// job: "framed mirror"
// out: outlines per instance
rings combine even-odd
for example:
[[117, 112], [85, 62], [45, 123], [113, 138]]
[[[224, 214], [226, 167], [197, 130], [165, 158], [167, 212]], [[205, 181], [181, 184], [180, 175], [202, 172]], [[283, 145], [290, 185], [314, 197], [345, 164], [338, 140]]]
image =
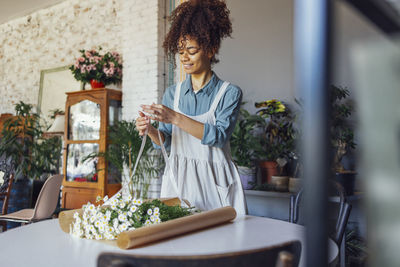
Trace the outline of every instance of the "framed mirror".
[[78, 91], [83, 89], [83, 84], [75, 79], [73, 75], [69, 69], [70, 65], [64, 66], [55, 68], [42, 70], [40, 74], [40, 83], [39, 94], [38, 99], [37, 110], [41, 117], [47, 121], [49, 121], [50, 111], [57, 109], [65, 111], [66, 96], [66, 92], [74, 91]]

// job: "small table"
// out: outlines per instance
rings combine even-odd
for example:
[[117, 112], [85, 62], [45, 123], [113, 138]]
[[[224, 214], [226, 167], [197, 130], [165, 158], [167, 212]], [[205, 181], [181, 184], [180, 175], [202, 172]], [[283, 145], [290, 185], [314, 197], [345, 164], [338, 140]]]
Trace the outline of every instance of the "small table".
[[[141, 255], [195, 255], [218, 254], [261, 248], [299, 239], [302, 243], [302, 255], [300, 261], [300, 266], [305, 266], [304, 259], [305, 252], [304, 241], [304, 226], [273, 219], [253, 216], [241, 216], [230, 223], [165, 240], [139, 248], [128, 250], [122, 250], [103, 241], [79, 239], [63, 232], [59, 226], [58, 219], [49, 220], [35, 223], [16, 228], [0, 234], [0, 258], [1, 266], [15, 267], [24, 266], [39, 266], [43, 267], [66, 266], [75, 266], [96, 267], [98, 255], [103, 252], [114, 252]], [[338, 247], [333, 241], [329, 239], [329, 262], [334, 262], [338, 255]]]

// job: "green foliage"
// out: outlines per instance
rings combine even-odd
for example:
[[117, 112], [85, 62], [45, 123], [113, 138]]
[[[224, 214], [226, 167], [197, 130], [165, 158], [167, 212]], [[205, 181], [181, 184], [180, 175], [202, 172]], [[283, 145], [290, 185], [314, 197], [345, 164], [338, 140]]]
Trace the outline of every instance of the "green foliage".
[[42, 138], [43, 128], [40, 124], [40, 118], [38, 114], [32, 112], [32, 105], [21, 102], [15, 105], [16, 117], [12, 117], [7, 120], [1, 133], [0, 148], [0, 155], [9, 158], [14, 162], [16, 177], [26, 177], [34, 179], [38, 179], [43, 173], [53, 173], [57, 171], [56, 168], [59, 158], [61, 150], [61, 140], [57, 137], [46, 139]]
[[53, 137], [45, 139], [38, 137], [36, 142], [34, 142], [34, 146], [32, 150], [31, 163], [31, 170], [33, 174], [31, 177], [39, 178], [42, 174], [47, 173], [58, 173], [59, 169], [55, 168], [59, 166], [59, 164], [62, 146], [62, 142], [60, 137]]
[[275, 161], [279, 158], [283, 158], [288, 157], [289, 153], [295, 150], [295, 141], [297, 136], [297, 132], [293, 125], [294, 117], [289, 107], [280, 101], [274, 99], [267, 101], [255, 103], [255, 108], [262, 108], [256, 112], [264, 119], [264, 131], [262, 140], [262, 144], [264, 147], [264, 152], [258, 156], [264, 160]]
[[345, 236], [346, 248], [346, 253], [347, 257], [350, 257], [358, 259], [361, 261], [365, 261], [367, 257], [368, 253], [368, 251], [365, 240], [364, 240], [360, 237], [357, 235], [356, 230], [346, 230]]
[[252, 190], [267, 191], [277, 191], [275, 190], [276, 186], [275, 185], [267, 183], [260, 184], [260, 185], [255, 183], [251, 183], [253, 184], [253, 186]]
[[238, 166], [251, 167], [254, 165], [254, 161], [257, 153], [261, 153], [262, 149], [261, 143], [259, 138], [255, 136], [254, 130], [258, 125], [262, 125], [265, 121], [261, 117], [256, 115], [252, 115], [245, 109], [241, 108], [240, 111], [238, 121], [231, 136], [230, 142], [232, 157]]
[[331, 137], [332, 143], [335, 147], [340, 142], [346, 143], [350, 148], [354, 149], [356, 144], [354, 142], [354, 136], [353, 129], [349, 123], [349, 118], [353, 110], [353, 105], [349, 102], [344, 100], [350, 95], [348, 89], [339, 87], [332, 85], [330, 90], [331, 110]]
[[57, 108], [49, 111], [50, 113], [49, 118], [53, 120], [55, 119], [57, 115], [65, 115], [65, 112], [62, 110]]
[[[69, 70], [70, 69], [76, 80], [88, 83], [92, 80], [104, 83], [106, 85], [113, 83], [120, 83], [122, 80], [122, 60], [120, 56], [117, 52], [108, 52], [103, 55], [95, 50], [80, 50], [81, 56], [76, 60], [75, 64], [70, 66]], [[99, 50], [103, 49], [100, 46]]]
[[333, 161], [333, 169], [337, 172], [345, 171], [343, 165], [341, 164], [342, 158], [348, 151], [350, 149], [354, 149], [356, 145], [354, 142], [354, 137], [353, 128], [349, 121], [353, 108], [352, 104], [345, 99], [349, 96], [349, 91], [345, 88], [337, 87], [333, 85], [330, 88], [331, 117], [330, 123], [331, 123], [330, 131], [331, 139], [331, 143], [334, 149], [335, 153]]
[[90, 159], [98, 157], [104, 157], [117, 172], [113, 174], [115, 178], [119, 179], [120, 175], [124, 173], [124, 168], [126, 167], [128, 171], [129, 188], [133, 197], [140, 198], [138, 197], [146, 198], [149, 185], [148, 179], [157, 175], [160, 170], [160, 166], [155, 166], [155, 158], [149, 153], [154, 150], [152, 144], [149, 138], [147, 138], [143, 153], [136, 170], [135, 174], [133, 174], [134, 167], [140, 148], [142, 142], [142, 138], [137, 130], [136, 131], [135, 121], [118, 121], [108, 128], [108, 135], [110, 144], [105, 153], [92, 153], [82, 160], [84, 161]]
[[190, 208], [185, 208], [178, 205], [174, 206], [169, 206], [157, 199], [155, 199], [150, 202], [144, 202], [139, 208], [139, 212], [140, 210], [143, 220], [143, 224], [146, 220], [146, 214], [147, 210], [150, 208], [154, 209], [154, 207], [159, 207], [160, 213], [160, 218], [162, 222], [186, 216], [192, 214], [192, 209]]
[[[132, 216], [133, 223], [133, 227], [138, 228], [145, 226], [146, 221], [150, 220], [150, 215], [146, 212], [150, 209], [154, 210], [155, 207], [159, 208], [161, 222], [164, 222], [175, 219], [190, 215], [192, 214], [192, 208], [185, 208], [178, 205], [174, 206], [169, 206], [157, 199], [151, 200], [153, 201], [144, 202], [140, 205], [135, 213], [135, 216]], [[103, 206], [100, 211], [102, 213], [106, 215], [107, 211], [111, 212], [110, 221], [111, 222], [118, 217], [118, 215], [124, 212], [129, 212], [130, 210], [128, 204], [123, 208], [119, 208], [114, 210], [107, 206]]]
[[[161, 222], [163, 222], [174, 219], [190, 215], [192, 214], [192, 209], [188, 208], [180, 207], [179, 205], [173, 206], [169, 206], [157, 199], [148, 202], [144, 202], [140, 205], [135, 213], [135, 216], [132, 216], [133, 223], [133, 227], [138, 228], [145, 226], [146, 221], [150, 220], [150, 215], [146, 212], [150, 209], [154, 210], [157, 206], [159, 209], [160, 218]], [[111, 212], [110, 221], [110, 225], [114, 219], [118, 218], [119, 213], [128, 212], [130, 211], [128, 204], [123, 208], [119, 208], [114, 210], [107, 206], [103, 206], [100, 211], [102, 214], [106, 214], [107, 212]]]

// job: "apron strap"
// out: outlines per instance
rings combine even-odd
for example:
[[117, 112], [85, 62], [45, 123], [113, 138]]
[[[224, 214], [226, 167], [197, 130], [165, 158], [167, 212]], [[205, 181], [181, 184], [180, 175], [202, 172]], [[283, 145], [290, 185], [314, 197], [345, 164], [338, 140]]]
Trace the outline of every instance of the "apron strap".
[[157, 128], [157, 131], [160, 143], [162, 153], [166, 164], [165, 173], [168, 171], [169, 172], [167, 175], [169, 178], [173, 188], [177, 196], [182, 203], [182, 201], [177, 184], [174, 178], [175, 178], [175, 176], [172, 169], [164, 144], [162, 141], [161, 135], [159, 130]]
[[230, 83], [226, 81], [221, 85], [221, 86], [212, 104], [210, 108], [210, 111], [214, 112], [216, 109], [218, 105], [220, 100], [224, 94], [226, 90]]
[[179, 101], [181, 88], [182, 82], [179, 82], [176, 87], [174, 98], [174, 110], [177, 111], [179, 110]]
[[129, 178], [133, 179], [133, 177], [136, 171], [138, 164], [143, 152], [145, 145], [148, 133], [148, 129], [146, 129], [145, 133], [142, 139], [142, 141], [138, 155], [136, 159], [136, 160], [132, 174], [132, 177]]

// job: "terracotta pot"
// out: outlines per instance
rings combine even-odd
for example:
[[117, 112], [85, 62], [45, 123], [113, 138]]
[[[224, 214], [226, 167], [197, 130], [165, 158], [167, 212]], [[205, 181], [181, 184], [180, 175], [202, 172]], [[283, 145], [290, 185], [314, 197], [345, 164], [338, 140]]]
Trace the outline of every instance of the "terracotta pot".
[[260, 161], [259, 164], [260, 169], [261, 173], [261, 182], [264, 183], [271, 183], [271, 176], [279, 174], [278, 173], [278, 164], [274, 161]]
[[103, 87], [105, 86], [104, 83], [100, 82], [99, 82], [96, 80], [91, 80], [90, 82], [92, 90], [93, 89], [105, 88]]

